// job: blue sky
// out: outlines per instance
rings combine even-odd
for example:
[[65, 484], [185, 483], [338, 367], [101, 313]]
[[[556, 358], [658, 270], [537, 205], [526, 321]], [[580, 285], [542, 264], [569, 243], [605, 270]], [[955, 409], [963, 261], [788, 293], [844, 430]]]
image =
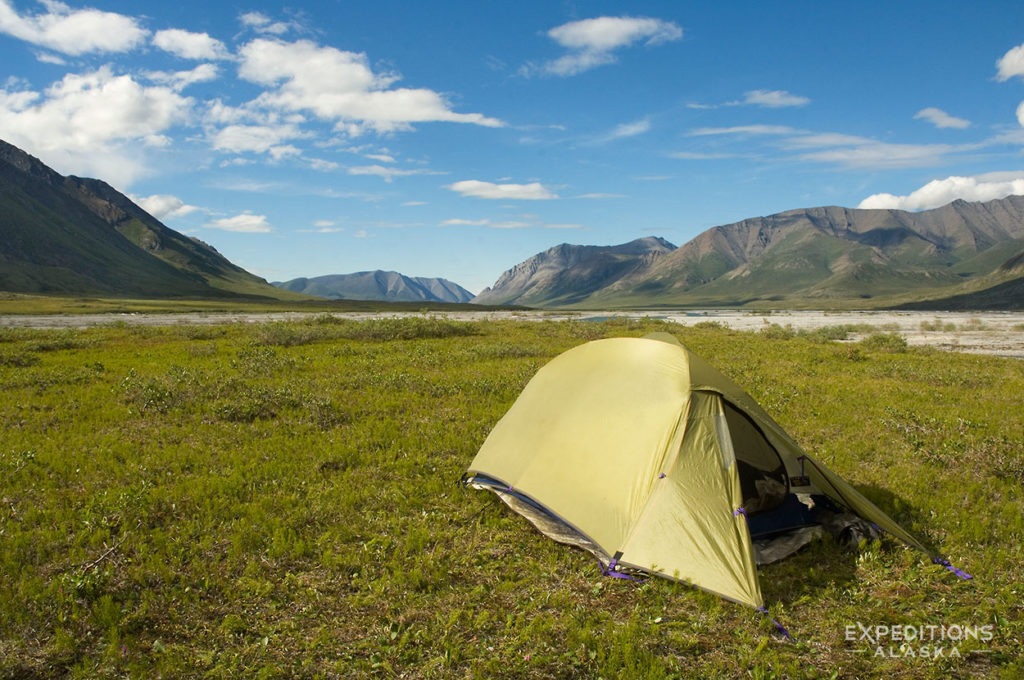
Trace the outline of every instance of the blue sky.
[[926, 209], [957, 199], [986, 200], [1024, 191], [1024, 9], [1019, 2], [629, 2], [415, 2], [410, 1], [263, 3], [0, 0], [0, 138], [27, 150], [62, 173], [103, 178], [172, 227], [210, 243], [237, 264], [272, 281], [384, 268], [415, 276], [442, 276], [477, 292], [521, 260], [561, 242], [608, 245], [657, 234], [679, 245], [712, 226], [795, 208], [825, 205]]

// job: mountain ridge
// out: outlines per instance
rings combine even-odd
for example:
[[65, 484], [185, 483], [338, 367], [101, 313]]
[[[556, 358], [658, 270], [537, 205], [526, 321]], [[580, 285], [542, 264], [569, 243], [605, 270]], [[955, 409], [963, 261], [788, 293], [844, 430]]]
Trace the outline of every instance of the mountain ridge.
[[313, 277], [301, 277], [283, 282], [272, 282], [274, 286], [282, 289], [331, 299], [443, 302], [467, 303], [474, 297], [472, 293], [456, 283], [442, 278], [410, 277], [395, 271], [371, 270], [346, 274], [338, 274]]
[[[1024, 249], [1024, 196], [1012, 196], [983, 203], [958, 201], [927, 211], [871, 210], [830, 206], [796, 209], [709, 228], [678, 248], [654, 251], [628, 261], [621, 246], [556, 246], [512, 267], [474, 301], [542, 306], [620, 306], [721, 305], [814, 300], [878, 300], [918, 295], [941, 298], [959, 294], [992, 276], [993, 287], [1022, 273], [1014, 266], [1003, 266]], [[573, 264], [556, 258], [558, 248], [582, 254], [595, 247], [622, 254], [617, 269], [570, 271]], [[574, 285], [582, 277], [585, 285]]]
[[122, 296], [277, 299], [292, 297], [234, 264], [206, 243], [170, 229], [102, 180], [61, 175], [33, 156], [0, 139], [0, 288], [11, 292], [42, 293], [105, 294]]

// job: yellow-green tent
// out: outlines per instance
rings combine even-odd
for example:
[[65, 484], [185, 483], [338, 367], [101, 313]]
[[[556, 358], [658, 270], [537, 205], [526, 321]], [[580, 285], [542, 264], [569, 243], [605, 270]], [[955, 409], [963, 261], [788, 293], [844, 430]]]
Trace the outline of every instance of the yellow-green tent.
[[540, 370], [489, 435], [467, 471], [467, 484], [491, 490], [553, 539], [583, 547], [597, 556], [606, 572], [620, 574], [635, 570], [680, 580], [745, 605], [764, 607], [755, 562], [755, 525], [769, 538], [844, 516], [862, 519], [864, 525], [879, 528], [930, 554], [927, 548], [836, 474], [806, 454], [754, 400], [730, 380], [665, 333], [641, 338], [613, 338], [586, 343], [559, 355]]

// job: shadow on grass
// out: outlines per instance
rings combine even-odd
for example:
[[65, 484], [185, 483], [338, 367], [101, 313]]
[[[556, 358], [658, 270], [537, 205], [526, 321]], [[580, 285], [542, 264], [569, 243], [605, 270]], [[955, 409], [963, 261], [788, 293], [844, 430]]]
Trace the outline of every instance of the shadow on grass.
[[[795, 554], [778, 562], [760, 567], [758, 572], [764, 598], [767, 603], [779, 602], [788, 605], [805, 597], [820, 598], [824, 590], [843, 590], [856, 579], [858, 557], [862, 551], [872, 549], [868, 547], [859, 549], [847, 547], [837, 542], [829, 535], [822, 540], [813, 542]], [[858, 485], [857, 490], [930, 549], [936, 552], [933, 537], [912, 530], [925, 525], [924, 519], [925, 515], [888, 490], [873, 486]], [[902, 544], [900, 539], [883, 532], [881, 551], [884, 552]], [[922, 553], [921, 560], [930, 561], [928, 556]]]

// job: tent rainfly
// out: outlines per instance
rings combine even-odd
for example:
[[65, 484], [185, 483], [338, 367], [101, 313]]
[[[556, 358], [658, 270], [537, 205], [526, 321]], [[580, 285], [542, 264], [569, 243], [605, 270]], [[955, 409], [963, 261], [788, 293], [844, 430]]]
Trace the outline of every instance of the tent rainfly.
[[939, 557], [830, 469], [804, 452], [762, 408], [736, 384], [685, 348], [671, 335], [658, 333], [642, 338], [615, 338], [588, 342], [563, 353], [541, 368], [484, 442], [463, 479], [468, 486], [490, 490], [550, 538], [588, 550], [598, 558], [605, 574], [623, 578], [641, 572], [678, 580], [765, 611], [756, 565], [780, 559], [827, 530], [842, 540], [856, 542], [884, 530], [965, 578], [971, 578]]

